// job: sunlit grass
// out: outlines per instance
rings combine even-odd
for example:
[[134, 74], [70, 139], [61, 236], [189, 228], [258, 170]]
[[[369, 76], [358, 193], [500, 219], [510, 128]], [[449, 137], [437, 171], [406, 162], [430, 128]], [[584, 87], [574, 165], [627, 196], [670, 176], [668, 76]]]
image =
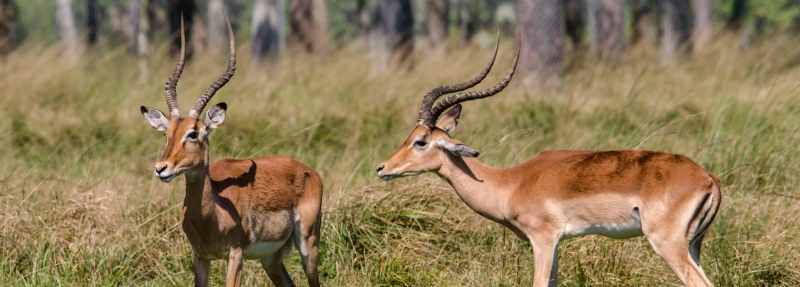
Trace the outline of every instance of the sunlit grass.
[[[707, 51], [660, 67], [652, 51], [637, 48], [608, 64], [583, 53], [569, 53], [562, 90], [535, 94], [514, 81], [506, 91], [492, 98], [466, 103], [455, 137], [482, 152], [481, 161], [499, 168], [523, 163], [544, 149], [604, 149], [637, 148], [686, 154], [722, 179], [725, 199], [704, 245], [702, 263], [710, 279], [720, 286], [795, 286], [800, 284], [800, 240], [798, 175], [800, 104], [798, 95], [800, 51], [796, 38], [778, 37], [745, 53], [734, 48], [734, 41], [723, 38]], [[465, 47], [437, 59], [418, 52], [413, 68], [371, 73], [369, 59], [355, 46], [318, 59], [290, 53], [271, 68], [253, 67], [242, 47], [235, 77], [210, 102], [228, 102], [226, 123], [210, 136], [212, 158], [290, 155], [319, 171], [325, 184], [321, 274], [325, 286], [407, 285], [412, 286], [528, 286], [532, 283], [533, 257], [530, 246], [504, 228], [471, 212], [445, 183], [431, 174], [384, 183], [373, 174], [376, 164], [392, 153], [415, 123], [421, 97], [434, 86], [459, 82], [474, 76], [489, 58], [490, 48]], [[159, 45], [149, 60], [149, 75], [139, 84], [138, 62], [121, 48], [97, 50], [74, 66], [61, 59], [58, 49], [29, 45], [19, 48], [0, 63], [0, 108], [0, 205], [0, 279], [3, 285], [191, 285], [192, 279], [191, 249], [178, 225], [184, 178], [167, 185], [152, 177], [151, 168], [163, 149], [164, 137], [151, 129], [139, 112], [140, 105], [166, 110], [162, 88], [176, 61]], [[591, 236], [567, 240], [560, 245], [560, 279], [563, 286], [660, 286], [681, 284], [643, 238], [620, 241]], [[225, 69], [226, 55], [199, 54], [188, 63], [177, 88], [183, 113]], [[495, 70], [481, 87], [487, 87], [500, 79], [512, 57], [513, 43], [504, 38]], [[264, 284], [269, 280], [257, 262], [247, 262], [243, 277], [246, 285]], [[296, 284], [306, 284], [296, 254], [286, 263]], [[224, 262], [212, 264], [212, 282], [223, 284]]]

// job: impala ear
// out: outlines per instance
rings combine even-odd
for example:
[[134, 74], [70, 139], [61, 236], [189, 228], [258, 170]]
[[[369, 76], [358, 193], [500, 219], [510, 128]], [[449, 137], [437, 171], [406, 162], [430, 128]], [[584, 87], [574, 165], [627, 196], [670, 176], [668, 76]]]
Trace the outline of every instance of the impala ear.
[[225, 119], [226, 111], [227, 107], [226, 103], [222, 102], [212, 107], [206, 112], [206, 116], [204, 119], [204, 123], [206, 130], [207, 135], [214, 129], [218, 128], [222, 124]]
[[141, 105], [140, 111], [143, 115], [146, 118], [153, 128], [161, 132], [165, 132], [169, 125], [169, 120], [164, 113], [159, 110], [142, 106]]
[[470, 147], [461, 143], [457, 141], [453, 143], [446, 141], [442, 141], [440, 148], [447, 150], [455, 155], [462, 157], [475, 157], [479, 156], [479, 152], [476, 151]]
[[436, 125], [436, 127], [444, 131], [449, 134], [456, 128], [460, 115], [462, 108], [460, 104], [456, 104], [440, 119]]

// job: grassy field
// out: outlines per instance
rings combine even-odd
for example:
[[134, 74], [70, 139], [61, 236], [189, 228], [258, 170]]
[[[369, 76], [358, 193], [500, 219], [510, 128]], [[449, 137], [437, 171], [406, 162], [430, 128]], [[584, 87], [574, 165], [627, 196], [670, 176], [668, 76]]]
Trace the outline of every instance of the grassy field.
[[[724, 200], [705, 242], [702, 263], [709, 278], [719, 286], [800, 286], [800, 200], [798, 160], [800, 156], [800, 49], [797, 38], [777, 37], [746, 52], [739, 51], [734, 41], [720, 40], [706, 52], [663, 67], [656, 64], [654, 52], [634, 49], [613, 63], [600, 63], [592, 56], [570, 53], [566, 64], [563, 90], [547, 93], [531, 93], [514, 80], [506, 91], [492, 98], [466, 103], [455, 137], [481, 152], [481, 161], [500, 168], [519, 164], [547, 149], [644, 149], [680, 153], [692, 158], [722, 180]], [[284, 154], [294, 157], [319, 171], [325, 186], [321, 266], [322, 283], [329, 286], [528, 286], [532, 283], [533, 259], [531, 247], [504, 228], [473, 213], [442, 180], [431, 174], [385, 182], [375, 177], [374, 168], [400, 145], [415, 122], [421, 97], [434, 86], [464, 81], [480, 71], [491, 52], [490, 48], [468, 47], [439, 58], [417, 54], [414, 67], [372, 74], [364, 52], [352, 47], [319, 60], [290, 54], [268, 71], [249, 65], [246, 43], [240, 43], [237, 75], [208, 105], [225, 100], [229, 107], [225, 124], [210, 136], [212, 160]], [[141, 104], [166, 111], [163, 86], [176, 61], [160, 46], [149, 60], [150, 74], [139, 83], [138, 63], [121, 49], [96, 51], [75, 65], [60, 59], [58, 48], [25, 45], [0, 62], [0, 205], [0, 285], [17, 286], [95, 285], [186, 286], [193, 282], [190, 247], [178, 224], [183, 195], [184, 177], [166, 185], [152, 176], [152, 166], [163, 151], [164, 137], [152, 129], [138, 111]], [[618, 241], [590, 235], [560, 243], [560, 280], [562, 286], [680, 286], [679, 281], [643, 238]], [[188, 64], [177, 89], [183, 113], [225, 69], [226, 56], [201, 54]], [[512, 57], [513, 43], [508, 38], [502, 42], [497, 67], [480, 89], [499, 81]], [[267, 276], [256, 261], [246, 262], [243, 277], [246, 286], [267, 284]], [[287, 264], [295, 283], [306, 285], [295, 251]], [[223, 285], [224, 262], [212, 263], [212, 282]]]

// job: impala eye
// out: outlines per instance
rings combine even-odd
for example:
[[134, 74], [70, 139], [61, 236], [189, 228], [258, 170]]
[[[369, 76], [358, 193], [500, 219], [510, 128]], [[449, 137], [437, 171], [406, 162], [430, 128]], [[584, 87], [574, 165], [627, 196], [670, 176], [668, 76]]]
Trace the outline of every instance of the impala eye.
[[413, 145], [417, 147], [425, 147], [428, 143], [426, 141], [422, 140], [418, 140], [413, 142]]
[[197, 139], [198, 135], [197, 132], [193, 131], [189, 133], [188, 133], [186, 137], [192, 139]]

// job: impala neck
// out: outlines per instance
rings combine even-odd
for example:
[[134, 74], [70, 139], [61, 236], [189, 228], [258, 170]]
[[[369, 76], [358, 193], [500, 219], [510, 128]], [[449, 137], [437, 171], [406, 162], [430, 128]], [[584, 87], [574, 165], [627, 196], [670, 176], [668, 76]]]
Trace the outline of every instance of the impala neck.
[[493, 221], [505, 224], [507, 222], [504, 212], [507, 205], [509, 189], [505, 186], [509, 183], [503, 181], [499, 170], [486, 165], [474, 158], [465, 158], [454, 155], [446, 151], [441, 152], [446, 155], [440, 168], [436, 173], [453, 187], [460, 198], [473, 210], [483, 216]]
[[209, 167], [208, 152], [206, 148], [203, 156], [203, 160], [199, 167], [185, 173], [186, 182], [186, 186], [184, 204], [187, 209], [187, 216], [193, 219], [207, 218], [215, 213], [212, 188]]

